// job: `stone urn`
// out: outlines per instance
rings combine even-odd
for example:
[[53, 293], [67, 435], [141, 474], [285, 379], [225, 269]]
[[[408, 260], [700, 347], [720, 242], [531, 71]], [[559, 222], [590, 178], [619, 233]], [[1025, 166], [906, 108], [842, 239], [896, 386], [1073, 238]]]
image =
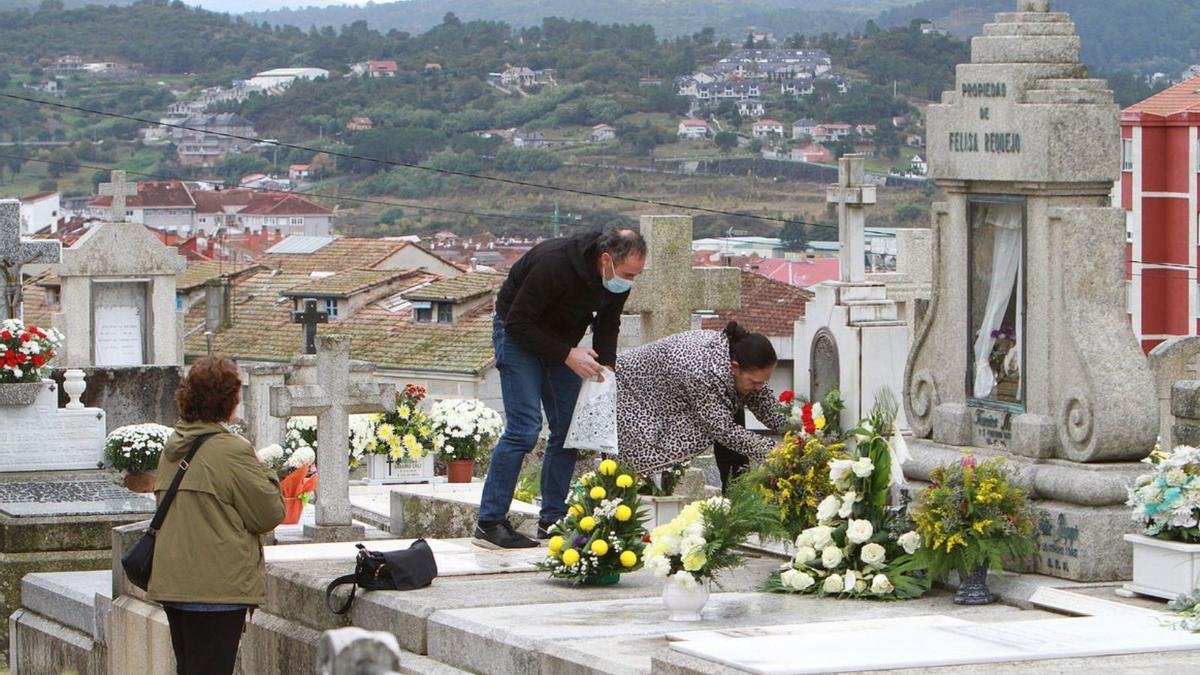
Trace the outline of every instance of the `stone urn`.
[[469, 483], [473, 481], [474, 467], [474, 460], [451, 460], [447, 462], [447, 481], [450, 483]]
[[691, 573], [679, 572], [667, 578], [663, 593], [663, 601], [668, 613], [668, 620], [680, 622], [694, 622], [702, 620], [701, 611], [708, 601], [710, 593], [708, 579], [691, 583], [681, 583], [678, 577]]
[[986, 564], [981, 564], [968, 574], [962, 575], [960, 585], [954, 597], [953, 603], [963, 605], [983, 605], [995, 603], [995, 597], [987, 587], [987, 576], [988, 568]]
[[41, 390], [47, 381], [43, 380], [34, 382], [0, 383], [0, 407], [26, 407], [34, 404]]
[[154, 490], [156, 477], [154, 473], [150, 472], [142, 472], [140, 473], [128, 473], [124, 476], [123, 483], [126, 488], [135, 493], [152, 493]]

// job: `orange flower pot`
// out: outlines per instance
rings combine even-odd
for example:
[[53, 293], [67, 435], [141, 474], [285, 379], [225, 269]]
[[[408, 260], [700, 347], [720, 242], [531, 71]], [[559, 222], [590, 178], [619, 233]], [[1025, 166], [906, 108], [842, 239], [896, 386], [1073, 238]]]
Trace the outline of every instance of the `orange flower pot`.
[[133, 492], [140, 493], [153, 493], [155, 484], [155, 474], [151, 472], [142, 472], [144, 473], [126, 474], [123, 481], [125, 487]]
[[452, 460], [447, 462], [447, 479], [449, 483], [469, 483], [473, 480], [474, 460]]
[[284, 497], [285, 509], [285, 517], [281, 524], [287, 525], [299, 523], [304, 507], [304, 503], [299, 497]]

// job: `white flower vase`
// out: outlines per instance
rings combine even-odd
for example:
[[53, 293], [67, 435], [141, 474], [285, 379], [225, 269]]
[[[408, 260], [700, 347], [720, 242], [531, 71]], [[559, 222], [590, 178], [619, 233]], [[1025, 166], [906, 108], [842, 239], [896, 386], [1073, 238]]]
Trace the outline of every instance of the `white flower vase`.
[[1124, 539], [1133, 545], [1133, 581], [1125, 587], [1137, 593], [1174, 601], [1178, 596], [1190, 593], [1200, 585], [1200, 545], [1159, 539], [1139, 534], [1125, 534]]
[[668, 613], [668, 620], [680, 622], [696, 622], [702, 620], [701, 612], [708, 600], [710, 595], [708, 579], [688, 584], [680, 583], [675, 576], [688, 573], [680, 572], [668, 578], [663, 591], [663, 601]]

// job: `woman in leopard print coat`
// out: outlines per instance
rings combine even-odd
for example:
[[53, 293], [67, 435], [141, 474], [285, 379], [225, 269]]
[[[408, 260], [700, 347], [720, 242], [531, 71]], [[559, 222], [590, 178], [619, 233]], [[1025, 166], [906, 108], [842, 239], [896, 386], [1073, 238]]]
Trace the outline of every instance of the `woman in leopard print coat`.
[[776, 445], [771, 439], [753, 433], [734, 422], [734, 415], [741, 405], [750, 409], [758, 420], [773, 430], [781, 428], [787, 420], [777, 409], [777, 399], [766, 385], [778, 360], [767, 337], [751, 333], [731, 321], [723, 331], [699, 330], [677, 334], [629, 351], [617, 357], [617, 420], [619, 457], [641, 475], [657, 472], [700, 455], [717, 442], [758, 462]]

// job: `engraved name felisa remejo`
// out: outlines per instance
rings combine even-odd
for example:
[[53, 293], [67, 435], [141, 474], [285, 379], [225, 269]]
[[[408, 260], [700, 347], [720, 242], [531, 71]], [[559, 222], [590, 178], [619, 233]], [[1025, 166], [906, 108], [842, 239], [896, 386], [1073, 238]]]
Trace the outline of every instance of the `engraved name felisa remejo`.
[[[999, 131], [955, 131], [949, 133], [949, 149], [953, 152], [975, 153], [980, 152], [1004, 154], [1021, 152], [1022, 146], [1020, 133]], [[977, 98], [1007, 98], [1007, 85], [1003, 82], [968, 82], [961, 85], [961, 94], [964, 99]], [[979, 110], [980, 121], [990, 121], [990, 106], [981, 106]]]

